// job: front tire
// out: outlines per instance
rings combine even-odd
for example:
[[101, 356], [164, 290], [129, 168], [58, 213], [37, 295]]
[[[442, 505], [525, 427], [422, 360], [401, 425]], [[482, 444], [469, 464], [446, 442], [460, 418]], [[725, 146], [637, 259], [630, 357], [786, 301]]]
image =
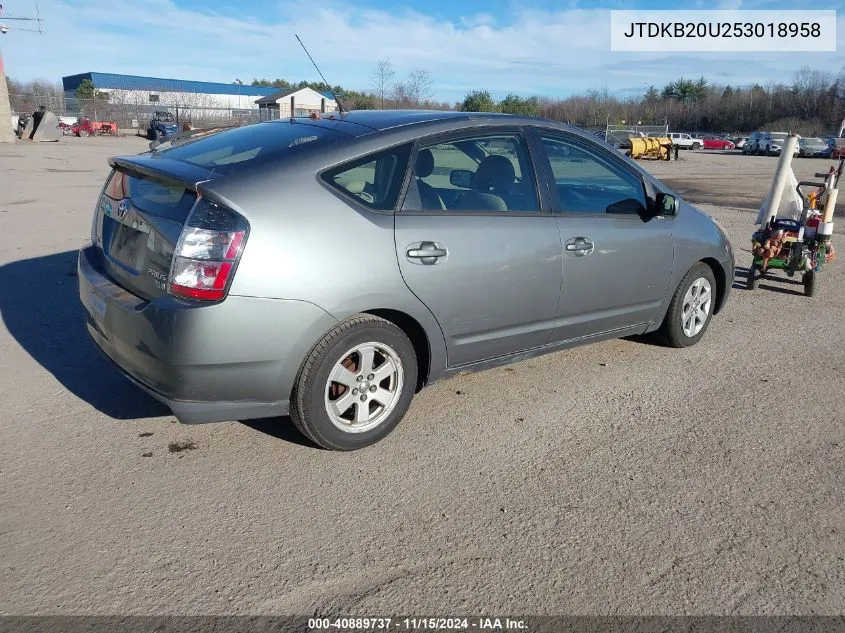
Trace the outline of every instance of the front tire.
[[692, 145], [692, 149], [695, 150], [697, 150], [701, 148], [701, 144], [699, 143], [693, 143]]
[[757, 273], [757, 269], [756, 265], [752, 262], [747, 273], [746, 286], [747, 290], [754, 290], [757, 286], [758, 278]]
[[805, 272], [802, 279], [804, 290], [804, 294], [808, 297], [812, 297], [815, 295], [817, 287], [817, 274], [814, 270], [810, 270]]
[[715, 306], [717, 285], [713, 272], [705, 263], [697, 263], [686, 274], [680, 283], [670, 303], [663, 325], [664, 338], [671, 347], [682, 348], [694, 345], [702, 338], [710, 323]]
[[357, 450], [376, 443], [388, 435], [402, 419], [411, 403], [417, 384], [417, 358], [412, 344], [403, 331], [391, 322], [371, 315], [361, 314], [341, 322], [325, 335], [311, 351], [300, 369], [291, 398], [290, 416], [299, 430], [316, 444], [325, 449], [343, 451]]

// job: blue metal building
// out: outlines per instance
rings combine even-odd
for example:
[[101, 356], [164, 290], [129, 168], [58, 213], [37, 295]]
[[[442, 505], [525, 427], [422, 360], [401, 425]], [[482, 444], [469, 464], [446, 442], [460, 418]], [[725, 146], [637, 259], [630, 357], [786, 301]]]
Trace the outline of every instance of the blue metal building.
[[88, 72], [64, 77], [62, 81], [66, 101], [71, 108], [76, 99], [76, 90], [84, 80], [90, 80], [98, 90], [106, 92], [110, 90], [119, 90], [134, 91], [141, 93], [156, 94], [160, 92], [180, 92], [213, 95], [241, 95], [257, 99], [276, 93], [280, 89], [273, 87], [260, 87], [243, 84], [233, 84], [150, 77], [117, 74], [109, 73]]

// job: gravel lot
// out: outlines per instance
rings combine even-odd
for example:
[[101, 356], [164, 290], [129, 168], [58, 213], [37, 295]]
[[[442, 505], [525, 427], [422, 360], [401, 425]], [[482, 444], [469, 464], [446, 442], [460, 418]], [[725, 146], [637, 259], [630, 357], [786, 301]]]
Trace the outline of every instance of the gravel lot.
[[[845, 263], [837, 262], [825, 272], [820, 296], [807, 300], [794, 280], [764, 281], [754, 293], [738, 287], [700, 345], [684, 351], [626, 340], [594, 345], [440, 383], [420, 393], [399, 429], [376, 447], [350, 454], [327, 453], [305, 445], [285, 418], [192, 427], [181, 424], [107, 365], [87, 337], [76, 292], [75, 251], [88, 235], [94, 201], [107, 170], [107, 155], [143, 151], [145, 142], [134, 138], [63, 139], [57, 144], [0, 145], [0, 359], [0, 614], [505, 614], [840, 614], [845, 612], [845, 339]], [[732, 239], [743, 279], [753, 219], [774, 170], [776, 159], [686, 151], [678, 162], [646, 164], [719, 221]], [[829, 160], [796, 160], [799, 178], [829, 167]], [[193, 449], [170, 453], [173, 442], [193, 442]]]

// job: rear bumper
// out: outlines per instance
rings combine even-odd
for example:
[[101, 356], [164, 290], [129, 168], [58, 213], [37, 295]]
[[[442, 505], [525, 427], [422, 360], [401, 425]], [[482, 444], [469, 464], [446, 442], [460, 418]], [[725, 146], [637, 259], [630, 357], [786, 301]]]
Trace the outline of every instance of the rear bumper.
[[79, 252], [78, 267], [79, 295], [87, 313], [87, 330], [102, 352], [139, 387], [170, 408], [179, 420], [186, 423], [212, 422], [284, 415], [288, 414], [289, 396], [299, 367], [316, 339], [336, 322], [328, 313], [308, 302], [233, 296], [216, 305], [201, 305], [177, 300], [169, 296], [147, 301], [125, 290], [110, 279], [99, 265], [100, 254], [95, 247], [87, 246]]

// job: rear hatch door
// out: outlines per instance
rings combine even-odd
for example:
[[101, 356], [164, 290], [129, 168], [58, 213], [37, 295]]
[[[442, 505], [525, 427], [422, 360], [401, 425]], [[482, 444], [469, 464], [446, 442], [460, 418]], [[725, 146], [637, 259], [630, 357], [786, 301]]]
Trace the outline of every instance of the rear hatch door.
[[113, 168], [100, 199], [94, 221], [93, 235], [102, 255], [102, 264], [109, 276], [120, 285], [134, 294], [148, 300], [167, 294], [167, 281], [174, 251], [188, 215], [197, 199], [197, 184], [209, 179], [209, 170], [182, 162], [148, 155], [118, 157], [109, 161]]

